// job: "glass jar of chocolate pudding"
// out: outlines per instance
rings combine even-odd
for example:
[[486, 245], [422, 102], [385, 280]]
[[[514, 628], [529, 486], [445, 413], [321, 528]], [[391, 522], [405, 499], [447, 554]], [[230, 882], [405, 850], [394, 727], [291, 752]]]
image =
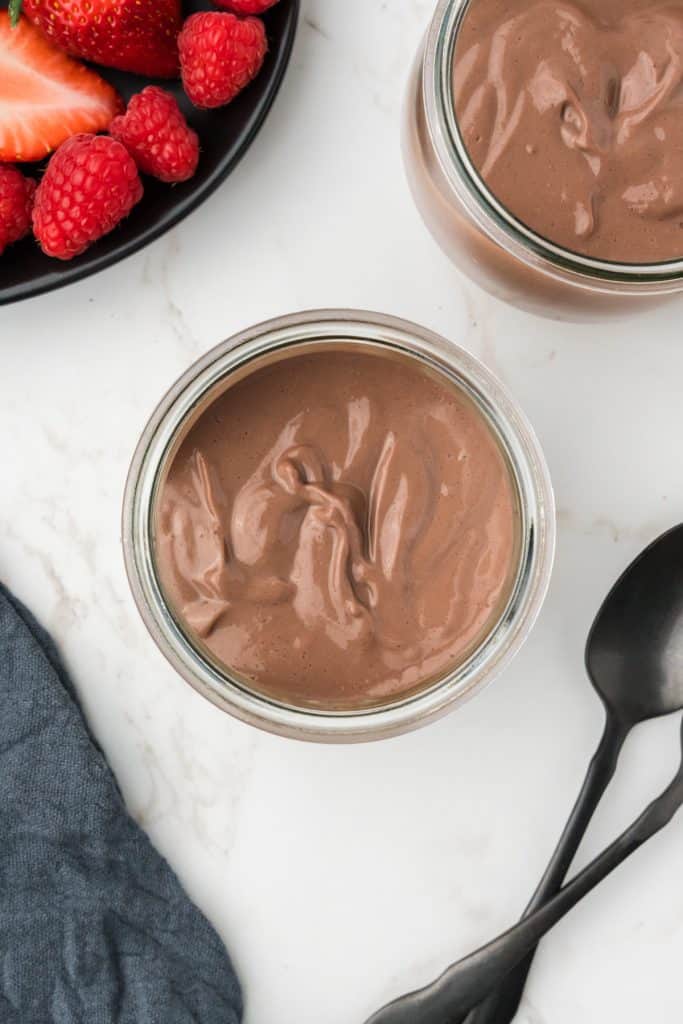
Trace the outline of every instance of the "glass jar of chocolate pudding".
[[683, 286], [683, 3], [662, 4], [657, 0], [455, 0], [440, 0], [411, 76], [404, 122], [404, 152], [410, 185], [426, 223], [447, 253], [471, 278], [498, 297], [543, 315], [569, 319], [621, 316], [665, 300]]
[[126, 566], [137, 605], [155, 641], [180, 674], [209, 700], [243, 720], [282, 735], [328, 742], [351, 742], [398, 734], [441, 715], [477, 691], [507, 663], [527, 636], [547, 591], [554, 550], [554, 502], [545, 461], [530, 426], [510, 396], [480, 363], [449, 342], [415, 325], [384, 316], [350, 311], [316, 311], [267, 322], [224, 342], [191, 367], [162, 400], [144, 432], [133, 459], [124, 500], [123, 537]]

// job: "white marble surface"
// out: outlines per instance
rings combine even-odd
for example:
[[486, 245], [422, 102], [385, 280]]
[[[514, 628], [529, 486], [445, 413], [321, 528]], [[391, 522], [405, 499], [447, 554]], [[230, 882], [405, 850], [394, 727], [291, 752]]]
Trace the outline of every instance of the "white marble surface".
[[[307, 0], [291, 69], [266, 127], [236, 173], [207, 204], [171, 234], [112, 270], [60, 293], [1, 310], [0, 434], [1, 442], [0, 573], [56, 636], [133, 812], [226, 940], [246, 987], [246, 1024], [358, 1024], [382, 1001], [419, 982], [513, 921], [533, 888], [572, 802], [601, 727], [601, 710], [583, 675], [584, 637], [598, 603], [618, 572], [645, 543], [681, 518], [683, 505], [681, 306], [615, 326], [564, 326], [512, 311], [479, 293], [452, 268], [419, 221], [404, 180], [399, 153], [399, 119], [404, 81], [433, 0]], [[119, 515], [125, 473], [140, 430], [163, 391], [190, 361], [238, 328], [286, 311], [328, 305], [374, 308], [421, 321], [480, 355], [519, 397], [547, 450], [559, 505], [559, 549], [550, 597], [531, 640], [511, 668], [482, 696], [440, 723], [404, 738], [358, 748], [321, 748], [273, 738], [234, 721], [203, 701], [172, 672], [145, 632], [129, 594], [120, 551]], [[673, 1024], [681, 1019], [683, 936], [683, 817], [608, 880], [543, 943], [519, 1018], [520, 1024]], [[579, 856], [584, 863], [666, 782], [678, 758], [677, 721], [644, 726], [629, 743], [620, 772]]]

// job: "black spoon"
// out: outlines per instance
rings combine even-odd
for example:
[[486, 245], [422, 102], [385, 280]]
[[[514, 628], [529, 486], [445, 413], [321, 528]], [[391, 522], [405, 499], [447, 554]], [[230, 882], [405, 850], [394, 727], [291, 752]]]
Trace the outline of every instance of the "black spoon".
[[[618, 757], [628, 732], [639, 722], [683, 708], [683, 524], [655, 540], [624, 572], [601, 607], [588, 638], [585, 666], [606, 710], [605, 729], [580, 794], [556, 850], [521, 923], [468, 958], [451, 967], [435, 983], [385, 1006], [367, 1024], [462, 1024], [462, 1016], [488, 994], [487, 1000], [466, 1018], [466, 1024], [505, 1024], [514, 1018], [538, 939], [579, 899], [636, 848], [669, 820], [683, 799], [680, 775], [644, 815], [556, 898], [546, 903], [559, 889], [597, 805], [615, 770]], [[501, 988], [490, 996], [491, 990], [503, 981]], [[525, 956], [524, 963], [511, 970]]]
[[[490, 943], [452, 966], [433, 984], [390, 1003], [373, 1016], [366, 1024], [451, 1024], [475, 1005], [517, 965], [549, 930], [593, 888], [650, 838], [666, 826], [683, 803], [683, 758], [678, 771], [668, 787], [625, 832], [545, 905]], [[680, 743], [683, 749], [683, 727]]]

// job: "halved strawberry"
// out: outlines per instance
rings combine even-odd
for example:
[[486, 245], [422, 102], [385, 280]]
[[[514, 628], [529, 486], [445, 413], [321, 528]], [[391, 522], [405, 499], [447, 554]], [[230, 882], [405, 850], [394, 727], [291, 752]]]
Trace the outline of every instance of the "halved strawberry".
[[124, 108], [115, 90], [96, 73], [68, 57], [46, 40], [26, 19], [22, 18], [16, 28], [12, 28], [7, 12], [0, 10], [0, 161], [14, 162], [39, 160], [56, 148], [71, 135], [82, 132], [97, 132], [105, 130], [116, 115]]
[[[176, 77], [180, 71], [176, 39], [181, 27], [180, 0], [57, 0], [23, 0], [23, 12], [53, 42], [71, 55], [99, 64], [152, 77]], [[13, 8], [21, 6], [21, 0], [14, 0]]]

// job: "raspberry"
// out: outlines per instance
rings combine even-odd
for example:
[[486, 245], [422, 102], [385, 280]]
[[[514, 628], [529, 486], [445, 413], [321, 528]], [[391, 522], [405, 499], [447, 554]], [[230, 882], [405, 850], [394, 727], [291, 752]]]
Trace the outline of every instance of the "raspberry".
[[240, 15], [258, 15], [263, 13], [276, 4], [279, 0], [213, 0], [215, 6], [228, 10]]
[[112, 138], [87, 134], [77, 134], [66, 141], [52, 157], [36, 194], [33, 215], [34, 234], [46, 254], [66, 261], [81, 253], [97, 240], [111, 231], [129, 212], [142, 197], [143, 189], [135, 163], [123, 145]]
[[183, 85], [190, 100], [198, 107], [213, 108], [227, 104], [257, 76], [268, 48], [264, 24], [257, 18], [238, 19], [234, 14], [217, 12], [201, 12], [190, 16], [186, 21], [178, 39]]
[[130, 100], [125, 114], [114, 119], [109, 126], [110, 135], [123, 144], [135, 161], [140, 171], [166, 182], [180, 182], [191, 178], [196, 170], [199, 157], [199, 140], [195, 132], [190, 129], [174, 97], [166, 91], [156, 86], [148, 86]]
[[31, 214], [36, 188], [36, 182], [20, 173], [16, 168], [0, 164], [0, 255], [4, 248], [26, 236], [31, 230]]

